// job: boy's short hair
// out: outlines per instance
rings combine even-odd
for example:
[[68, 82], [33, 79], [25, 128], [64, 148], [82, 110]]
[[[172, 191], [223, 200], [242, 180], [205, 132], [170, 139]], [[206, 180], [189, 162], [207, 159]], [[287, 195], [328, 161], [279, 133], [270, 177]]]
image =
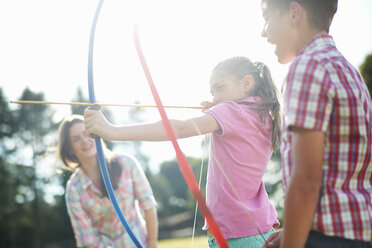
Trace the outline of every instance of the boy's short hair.
[[268, 10], [273, 8], [277, 9], [283, 13], [287, 11], [290, 3], [295, 2], [299, 3], [306, 11], [308, 13], [309, 23], [311, 26], [320, 30], [326, 30], [328, 33], [333, 17], [337, 10], [338, 0], [262, 0], [262, 9], [264, 14]]

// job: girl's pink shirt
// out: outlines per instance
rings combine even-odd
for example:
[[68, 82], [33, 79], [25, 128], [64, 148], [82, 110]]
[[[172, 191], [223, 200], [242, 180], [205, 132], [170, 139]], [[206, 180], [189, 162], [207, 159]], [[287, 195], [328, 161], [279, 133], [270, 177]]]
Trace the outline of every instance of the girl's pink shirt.
[[[206, 194], [207, 204], [220, 227], [226, 239], [245, 237], [267, 232], [273, 227], [280, 226], [277, 217], [277, 213], [270, 201], [266, 192], [263, 180], [263, 176], [272, 154], [271, 137], [271, 126], [268, 118], [264, 126], [262, 126], [259, 115], [256, 111], [249, 109], [249, 102], [255, 102], [260, 99], [256, 97], [250, 97], [236, 102], [230, 101], [221, 103], [206, 111], [216, 119], [221, 128], [211, 134], [211, 152], [207, 177]], [[218, 165], [220, 164], [239, 196], [237, 197]], [[209, 228], [207, 221], [203, 228], [205, 230]], [[212, 159], [214, 155], [216, 159]]]

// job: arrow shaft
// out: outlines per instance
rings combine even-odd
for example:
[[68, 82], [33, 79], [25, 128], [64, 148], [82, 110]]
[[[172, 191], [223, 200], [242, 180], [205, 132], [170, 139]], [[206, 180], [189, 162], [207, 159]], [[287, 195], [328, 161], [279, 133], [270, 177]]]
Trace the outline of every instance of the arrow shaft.
[[[150, 108], [155, 108], [158, 106], [154, 105], [150, 105], [132, 104], [122, 104], [102, 103], [95, 103], [75, 102], [63, 102], [43, 101], [10, 101], [10, 103], [19, 104], [25, 104], [46, 105], [68, 105], [87, 106], [98, 105], [103, 106], [124, 107], [131, 107]], [[196, 106], [178, 106], [171, 105], [167, 106], [163, 106], [166, 108], [185, 109], [202, 109], [202, 107]]]

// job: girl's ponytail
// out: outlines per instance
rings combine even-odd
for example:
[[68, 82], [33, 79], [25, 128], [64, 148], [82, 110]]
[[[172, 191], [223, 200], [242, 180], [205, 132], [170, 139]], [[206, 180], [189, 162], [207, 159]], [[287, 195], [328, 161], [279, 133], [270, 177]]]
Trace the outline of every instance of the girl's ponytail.
[[262, 103], [261, 101], [260, 106], [261, 111], [268, 110], [271, 118], [272, 128], [272, 146], [274, 151], [279, 148], [280, 142], [280, 123], [281, 119], [280, 110], [280, 98], [279, 93], [272, 79], [270, 71], [267, 65], [261, 62], [254, 62], [255, 66], [256, 66], [259, 73], [259, 78], [256, 82], [255, 89], [253, 94], [261, 97]]
[[214, 78], [222, 78], [226, 76], [231, 76], [238, 80], [242, 78], [246, 75], [250, 75], [254, 78], [255, 86], [253, 90], [250, 94], [250, 96], [258, 96], [262, 101], [251, 104], [250, 108], [258, 112], [263, 126], [269, 117], [272, 125], [272, 147], [274, 151], [279, 147], [280, 139], [280, 109], [279, 94], [271, 76], [269, 68], [263, 62], [257, 62], [253, 63], [246, 57], [237, 56], [225, 60], [219, 63], [213, 70], [211, 80]]

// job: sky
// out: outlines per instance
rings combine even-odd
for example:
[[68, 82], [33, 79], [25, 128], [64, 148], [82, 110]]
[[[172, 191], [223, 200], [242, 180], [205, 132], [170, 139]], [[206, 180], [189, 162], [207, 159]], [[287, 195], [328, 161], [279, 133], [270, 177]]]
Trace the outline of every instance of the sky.
[[[211, 100], [208, 84], [209, 75], [212, 69], [219, 61], [234, 56], [245, 56], [254, 61], [262, 61], [269, 66], [276, 84], [280, 88], [288, 67], [278, 63], [274, 53], [274, 46], [270, 45], [260, 35], [264, 24], [261, 13], [259, 0], [131, 0], [106, 0], [103, 5], [96, 31], [94, 53], [94, 77], [97, 102], [131, 104], [137, 101], [143, 104], [154, 104], [153, 99], [136, 53], [133, 41], [133, 24], [138, 24], [141, 43], [144, 54], [163, 103], [167, 105], [178, 105], [197, 106], [202, 100]], [[8, 100], [17, 100], [25, 87], [29, 87], [32, 91], [43, 92], [47, 101], [70, 101], [75, 97], [77, 88], [81, 88], [84, 95], [88, 97], [87, 74], [88, 50], [90, 29], [98, 0], [0, 0], [0, 86]], [[338, 48], [353, 65], [357, 67], [362, 63], [366, 55], [372, 52], [372, 0], [341, 0], [330, 31]], [[170, 142], [144, 142], [143, 151], [151, 158], [150, 163], [154, 168], [161, 161], [174, 158], [175, 154]], [[201, 156], [202, 152], [200, 136], [179, 141], [181, 148], [186, 155]], [[167, 110], [169, 118], [181, 119], [199, 115], [201, 111], [193, 110]], [[112, 107], [115, 124], [127, 123], [128, 108]], [[59, 121], [70, 112], [67, 106], [52, 106], [57, 112], [55, 119]], [[146, 121], [155, 121], [161, 119], [157, 111], [148, 109], [146, 113]]]

